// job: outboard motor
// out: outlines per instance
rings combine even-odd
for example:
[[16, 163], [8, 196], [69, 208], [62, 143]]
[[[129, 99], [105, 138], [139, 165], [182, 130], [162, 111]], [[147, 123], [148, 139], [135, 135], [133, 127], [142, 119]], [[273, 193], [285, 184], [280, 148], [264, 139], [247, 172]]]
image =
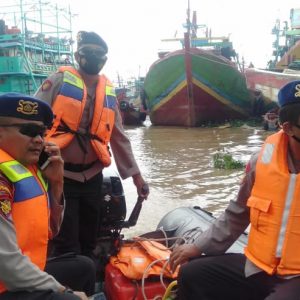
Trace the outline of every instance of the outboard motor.
[[126, 221], [126, 201], [121, 180], [117, 172], [111, 168], [105, 168], [103, 171], [102, 196], [99, 202], [100, 207], [100, 218], [97, 237], [97, 244], [94, 253], [97, 271], [97, 279], [102, 282], [104, 278], [104, 269], [109, 260], [110, 256], [116, 255], [120, 248], [121, 242], [124, 237], [121, 233], [121, 229], [135, 226], [141, 210], [143, 199], [138, 198], [134, 208], [129, 217]]
[[100, 204], [101, 208], [100, 213], [100, 220], [98, 236], [101, 236], [105, 232], [112, 229], [119, 228], [125, 219], [126, 215], [126, 204], [124, 192], [121, 180], [116, 172], [115, 172], [110, 168], [105, 168], [103, 171], [102, 196]]
[[[209, 228], [210, 225], [214, 222], [215, 218], [212, 214], [198, 206], [194, 206], [192, 207], [180, 207], [173, 210], [165, 215], [160, 221], [157, 227], [157, 232], [163, 232], [168, 238], [172, 237], [176, 237], [178, 239], [172, 239], [168, 240], [168, 245], [169, 247], [175, 243], [175, 242], [180, 244], [184, 242], [187, 243], [193, 243], [196, 238]], [[243, 250], [247, 243], [247, 234], [243, 233], [239, 238], [227, 251], [233, 253], [243, 253]]]

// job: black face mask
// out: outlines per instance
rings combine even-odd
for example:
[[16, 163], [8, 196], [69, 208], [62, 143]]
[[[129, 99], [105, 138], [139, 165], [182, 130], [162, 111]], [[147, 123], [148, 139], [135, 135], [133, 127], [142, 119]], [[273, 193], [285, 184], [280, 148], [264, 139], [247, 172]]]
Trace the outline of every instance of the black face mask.
[[[91, 75], [95, 75], [99, 73], [103, 67], [107, 59], [107, 58], [105, 55], [101, 57], [97, 56], [93, 54], [85, 55], [80, 55], [79, 53], [79, 65], [82, 70], [86, 73]], [[84, 63], [83, 61], [84, 59]]]

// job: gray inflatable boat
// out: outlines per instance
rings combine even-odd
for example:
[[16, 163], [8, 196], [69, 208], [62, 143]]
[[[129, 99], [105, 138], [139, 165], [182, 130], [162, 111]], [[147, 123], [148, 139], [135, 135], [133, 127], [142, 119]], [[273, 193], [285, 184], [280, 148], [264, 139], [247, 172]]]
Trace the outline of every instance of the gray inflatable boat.
[[[151, 237], [162, 238], [164, 234], [164, 236], [170, 238], [174, 237], [174, 239], [168, 239], [168, 246], [170, 246], [176, 241], [175, 237], [178, 238], [182, 238], [188, 243], [192, 243], [194, 239], [207, 229], [215, 219], [213, 214], [197, 206], [192, 207], [180, 207], [173, 210], [166, 214], [160, 221], [155, 232], [149, 233]], [[243, 233], [239, 238], [227, 251], [231, 253], [243, 253], [244, 247], [246, 246], [248, 238], [247, 233]]]

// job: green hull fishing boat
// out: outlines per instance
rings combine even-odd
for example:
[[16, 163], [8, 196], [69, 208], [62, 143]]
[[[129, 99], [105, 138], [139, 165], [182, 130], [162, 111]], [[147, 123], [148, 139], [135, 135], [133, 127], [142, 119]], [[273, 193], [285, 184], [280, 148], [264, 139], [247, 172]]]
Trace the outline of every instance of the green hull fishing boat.
[[[150, 112], [150, 119], [153, 125], [196, 126], [209, 123], [221, 122], [232, 119], [247, 119], [252, 111], [250, 97], [243, 74], [229, 61], [221, 57], [196, 48], [192, 48], [186, 53], [186, 49], [176, 51], [159, 60], [152, 65], [146, 77], [144, 86], [147, 96], [147, 105]], [[189, 68], [186, 68], [186, 54], [190, 62]]]
[[197, 28], [200, 27], [196, 22], [196, 11], [194, 13], [192, 22], [188, 22], [187, 31], [184, 35], [184, 39], [175, 39], [182, 42], [183, 49], [171, 52], [161, 55], [160, 59], [153, 63], [146, 76], [144, 86], [147, 98], [147, 104], [151, 122], [155, 125], [194, 126], [199, 126], [203, 124], [223, 122], [232, 119], [247, 119], [251, 113], [251, 96], [247, 88], [246, 81], [243, 73], [238, 70], [238, 60], [235, 64], [230, 58], [237, 58], [231, 43], [227, 37], [212, 37], [211, 32], [206, 29], [205, 36], [201, 38], [196, 35]]
[[71, 14], [70, 9], [62, 9], [47, 3], [32, 0], [28, 1], [24, 0], [18, 1], [5, 1], [6, 4], [0, 7], [0, 92], [19, 92], [29, 94], [33, 94], [49, 74], [55, 72], [60, 65], [73, 64], [73, 51], [72, 47], [73, 43], [71, 27]]

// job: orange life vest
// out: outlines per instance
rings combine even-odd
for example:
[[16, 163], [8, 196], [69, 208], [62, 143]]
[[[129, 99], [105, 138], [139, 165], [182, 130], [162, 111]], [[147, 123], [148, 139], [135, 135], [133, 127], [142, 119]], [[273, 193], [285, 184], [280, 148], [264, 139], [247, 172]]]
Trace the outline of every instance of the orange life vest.
[[[60, 148], [66, 147], [72, 140], [76, 134], [80, 134], [78, 130], [82, 117], [87, 98], [87, 89], [78, 71], [74, 68], [66, 66], [59, 68], [58, 72], [63, 72], [63, 83], [52, 107], [55, 117], [53, 125], [47, 134], [46, 140], [54, 141]], [[104, 75], [100, 75], [96, 89], [96, 96], [92, 123], [88, 133], [84, 136], [88, 136], [94, 150], [97, 156], [104, 166], [110, 165], [111, 161], [108, 145], [114, 125], [115, 115], [116, 98], [114, 88], [108, 79]]]
[[256, 265], [270, 274], [289, 275], [296, 274], [300, 274], [300, 257], [299, 253], [300, 237], [300, 174], [290, 174], [288, 168], [287, 156], [288, 146], [288, 136], [282, 131], [268, 137], [262, 148], [257, 161], [255, 181], [252, 191], [247, 203], [250, 208], [251, 229], [250, 229], [248, 245], [245, 249], [245, 255]]
[[120, 249], [117, 255], [110, 258], [110, 263], [115, 267], [119, 269], [127, 278], [134, 279], [139, 279], [146, 278], [151, 275], [160, 276], [162, 273], [164, 277], [171, 278], [176, 278], [178, 274], [178, 269], [173, 274], [171, 271], [169, 266], [168, 261], [171, 251], [163, 245], [157, 242], [153, 241], [141, 240], [136, 240], [138, 241], [125, 243]]
[[[49, 215], [47, 191], [47, 186], [38, 170], [37, 173], [33, 168], [27, 169], [0, 148], [0, 170], [8, 179], [13, 184], [14, 188], [13, 202], [11, 208], [9, 201], [7, 204], [9, 209], [10, 209], [16, 232], [17, 241], [20, 249], [23, 254], [30, 258], [31, 262], [43, 270], [46, 262], [49, 231]], [[0, 280], [0, 293], [4, 292], [6, 289], [5, 285]]]

